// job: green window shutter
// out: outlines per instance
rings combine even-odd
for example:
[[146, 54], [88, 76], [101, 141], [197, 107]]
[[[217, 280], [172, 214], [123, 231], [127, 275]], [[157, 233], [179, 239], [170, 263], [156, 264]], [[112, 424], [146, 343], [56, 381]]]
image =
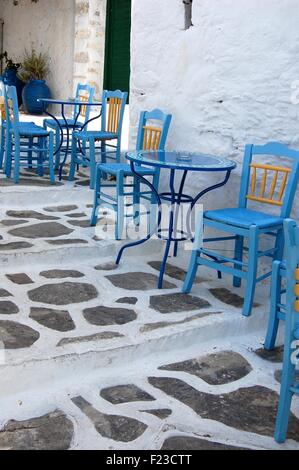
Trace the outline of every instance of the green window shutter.
[[130, 78], [130, 45], [131, 23], [131, 0], [107, 0], [107, 7], [106, 37], [105, 58], [104, 88], [111, 90], [120, 89], [120, 90], [129, 92]]

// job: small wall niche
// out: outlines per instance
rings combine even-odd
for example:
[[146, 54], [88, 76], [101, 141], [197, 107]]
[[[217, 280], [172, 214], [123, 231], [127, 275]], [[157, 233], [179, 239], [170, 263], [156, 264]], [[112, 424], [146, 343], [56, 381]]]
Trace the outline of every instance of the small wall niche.
[[185, 10], [185, 30], [189, 29], [192, 25], [193, 27], [192, 18], [192, 8], [193, 0], [183, 0], [183, 2]]

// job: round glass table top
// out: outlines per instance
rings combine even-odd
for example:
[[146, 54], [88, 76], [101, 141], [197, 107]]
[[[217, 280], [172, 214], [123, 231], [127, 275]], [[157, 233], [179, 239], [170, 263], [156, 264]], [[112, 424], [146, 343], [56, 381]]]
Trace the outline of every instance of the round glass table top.
[[50, 104], [73, 105], [75, 105], [75, 106], [79, 105], [84, 106], [101, 106], [102, 104], [101, 102], [97, 102], [91, 101], [92, 102], [86, 101], [88, 102], [76, 100], [75, 98], [73, 99], [70, 98], [66, 100], [61, 99], [41, 98], [36, 101], [47, 103]]
[[231, 160], [207, 154], [187, 152], [161, 151], [137, 151], [133, 152], [128, 152], [125, 157], [130, 161], [149, 166], [152, 166], [164, 168], [197, 171], [225, 171], [232, 170], [236, 167], [236, 163]]

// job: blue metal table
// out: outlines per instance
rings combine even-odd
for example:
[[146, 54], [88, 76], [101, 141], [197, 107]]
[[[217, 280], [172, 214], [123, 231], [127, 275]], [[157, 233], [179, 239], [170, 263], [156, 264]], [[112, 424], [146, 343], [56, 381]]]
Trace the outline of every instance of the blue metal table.
[[[124, 245], [119, 252], [116, 263], [119, 264], [124, 251], [128, 248], [136, 246], [146, 242], [155, 234], [161, 239], [166, 240], [166, 246], [164, 256], [161, 265], [158, 286], [160, 290], [163, 286], [163, 281], [167, 260], [172, 243], [174, 243], [174, 257], [177, 253], [178, 243], [190, 239], [191, 227], [191, 213], [199, 199], [209, 192], [225, 185], [229, 180], [232, 170], [236, 168], [236, 163], [228, 159], [215, 156], [198, 153], [159, 151], [154, 152], [144, 151], [129, 152], [126, 157], [130, 162], [131, 169], [134, 174], [140, 181], [148, 186], [155, 195], [158, 207], [158, 213], [157, 224], [153, 230], [143, 239]], [[184, 193], [184, 188], [189, 170], [191, 172], [225, 172], [224, 179], [220, 182], [202, 190], [194, 197]], [[171, 191], [167, 192], [159, 193], [153, 185], [143, 176], [138, 173], [138, 165], [153, 167], [161, 169], [166, 169], [170, 171], [169, 186]], [[177, 236], [177, 211], [182, 203], [188, 203], [189, 207], [186, 224], [187, 228], [187, 233], [179, 231], [181, 236]], [[166, 201], [170, 203], [169, 224], [167, 231], [167, 235], [163, 236], [163, 229], [161, 229], [162, 213], [162, 201]], [[175, 176], [176, 172], [182, 173], [178, 191], [175, 188]]]
[[[57, 117], [45, 109], [44, 112], [54, 120], [59, 127], [60, 131], [60, 143], [55, 151], [54, 156], [60, 151], [64, 151], [64, 157], [59, 169], [59, 181], [62, 177], [63, 168], [65, 165], [70, 148], [70, 131], [75, 129], [81, 132], [91, 122], [101, 117], [102, 111], [102, 102], [87, 101], [87, 102], [74, 99], [63, 100], [55, 99], [43, 99], [45, 98], [37, 100], [46, 104], [58, 105], [61, 106], [61, 115], [63, 119], [64, 125], [63, 127]], [[82, 106], [92, 106], [101, 107], [100, 113], [96, 116], [90, 119], [81, 125], [78, 121], [81, 111]], [[78, 111], [75, 117], [73, 125], [69, 123], [65, 115], [65, 108], [68, 106], [78, 106]], [[63, 148], [64, 140], [64, 128], [66, 131], [66, 143]], [[82, 152], [82, 148], [78, 149]]]

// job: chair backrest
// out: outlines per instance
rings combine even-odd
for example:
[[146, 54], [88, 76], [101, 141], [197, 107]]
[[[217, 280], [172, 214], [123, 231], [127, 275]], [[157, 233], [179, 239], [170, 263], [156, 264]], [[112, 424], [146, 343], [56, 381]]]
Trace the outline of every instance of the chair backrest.
[[19, 131], [19, 113], [17, 93], [15, 86], [8, 86], [6, 85], [4, 89], [5, 104], [6, 118], [7, 128], [13, 130], [16, 135]]
[[295, 221], [287, 218], [284, 222], [285, 248], [286, 260], [286, 306], [287, 304], [286, 333], [290, 336], [296, 327], [298, 330], [299, 316], [299, 226], [297, 226]]
[[[95, 92], [95, 88], [88, 84], [83, 84], [79, 83], [77, 86], [76, 95], [76, 101], [85, 102], [89, 102], [93, 101], [94, 96]], [[89, 120], [89, 118], [91, 107], [89, 106], [80, 106], [80, 115], [79, 117], [83, 119], [85, 123]], [[77, 116], [79, 111], [79, 106], [75, 106], [74, 109], [74, 118], [75, 120]]]
[[[246, 145], [243, 166], [240, 196], [239, 201], [239, 207], [246, 208], [248, 201], [253, 201], [267, 204], [281, 208], [280, 216], [286, 218], [290, 216], [299, 178], [299, 152], [295, 150], [290, 149], [286, 146], [277, 142], [270, 142], [263, 146], [250, 145]], [[276, 157], [278, 161], [277, 165], [252, 162], [255, 155]], [[286, 159], [291, 161], [290, 167], [285, 166], [279, 161]]]
[[171, 123], [172, 115], [163, 113], [160, 109], [155, 109], [149, 112], [145, 111], [141, 112], [140, 116], [138, 133], [137, 138], [136, 150], [146, 150], [151, 151], [164, 150], [169, 129], [170, 123]]
[[110, 91], [104, 90], [102, 97], [102, 128], [101, 130], [115, 134], [119, 137], [121, 136], [122, 126], [125, 108], [127, 100], [128, 94], [127, 92], [123, 92], [119, 90], [114, 91]]
[[5, 85], [3, 81], [0, 78], [0, 119], [1, 121], [5, 121], [6, 119], [5, 106], [4, 89]]

